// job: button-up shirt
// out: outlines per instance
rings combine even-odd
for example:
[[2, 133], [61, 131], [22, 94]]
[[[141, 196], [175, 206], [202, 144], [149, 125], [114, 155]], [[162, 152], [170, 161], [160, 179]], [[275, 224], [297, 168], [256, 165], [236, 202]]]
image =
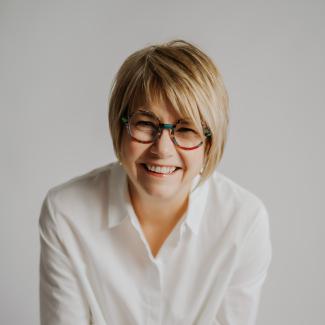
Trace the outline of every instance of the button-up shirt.
[[196, 187], [199, 175], [194, 179], [187, 210], [165, 240], [157, 255], [153, 256], [132, 205], [128, 191], [126, 171], [115, 162], [84, 174], [49, 190], [43, 202], [39, 220], [39, 228], [41, 248], [40, 261], [40, 316], [42, 325], [213, 325], [255, 325], [262, 284], [265, 280], [271, 259], [271, 249], [268, 214], [262, 200], [216, 170], [203, 185]]

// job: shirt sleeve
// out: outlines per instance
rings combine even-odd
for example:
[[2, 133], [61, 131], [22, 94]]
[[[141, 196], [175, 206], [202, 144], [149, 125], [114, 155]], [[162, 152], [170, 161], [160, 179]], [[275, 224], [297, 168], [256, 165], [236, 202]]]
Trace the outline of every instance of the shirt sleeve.
[[245, 237], [241, 250], [237, 267], [232, 277], [225, 296], [216, 318], [217, 325], [255, 325], [257, 316], [258, 309], [262, 286], [266, 278], [268, 269], [271, 261], [272, 253], [269, 226], [269, 222], [268, 213], [263, 205], [259, 210], [253, 224]]
[[82, 293], [70, 259], [60, 238], [60, 232], [58, 227], [50, 200], [49, 193], [43, 202], [39, 219], [39, 225], [40, 245], [41, 247], [39, 269], [40, 277], [39, 289], [40, 309], [40, 317], [41, 325], [90, 325], [89, 314], [89, 310], [87, 306], [86, 301]]

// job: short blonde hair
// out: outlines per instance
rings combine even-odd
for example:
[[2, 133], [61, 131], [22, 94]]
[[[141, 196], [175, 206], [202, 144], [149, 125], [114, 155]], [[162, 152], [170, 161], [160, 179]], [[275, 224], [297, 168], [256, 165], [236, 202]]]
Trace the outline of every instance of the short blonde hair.
[[118, 71], [112, 86], [109, 103], [109, 127], [112, 138], [114, 150], [117, 157], [121, 161], [121, 144], [123, 128], [121, 117], [130, 113], [137, 108], [139, 104], [154, 102], [155, 99], [161, 99], [169, 102], [179, 115], [190, 117], [193, 123], [198, 127], [203, 122], [210, 130], [212, 135], [207, 140], [205, 148], [205, 160], [199, 185], [201, 184], [211, 175], [221, 159], [223, 154], [227, 136], [229, 103], [228, 96], [222, 77], [218, 69], [211, 59], [197, 47], [190, 43], [183, 40], [173, 40], [166, 43], [148, 46], [131, 54], [124, 62]]

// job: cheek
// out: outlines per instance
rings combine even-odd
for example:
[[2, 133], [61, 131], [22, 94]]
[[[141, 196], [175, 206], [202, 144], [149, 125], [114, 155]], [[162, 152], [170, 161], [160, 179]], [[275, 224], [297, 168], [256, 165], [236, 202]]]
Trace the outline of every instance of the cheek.
[[199, 150], [191, 152], [190, 152], [186, 155], [184, 155], [184, 158], [183, 158], [187, 168], [187, 170], [191, 171], [191, 173], [196, 174], [198, 174], [203, 166], [204, 158], [204, 151], [200, 149]]
[[122, 140], [121, 150], [122, 156], [122, 160], [123, 160], [125, 164], [131, 164], [138, 160], [141, 156], [144, 150], [143, 145], [140, 144], [134, 141], [133, 141], [127, 137], [124, 137]]
[[123, 136], [121, 142], [121, 157], [123, 164], [127, 165], [133, 160], [134, 152], [133, 152], [134, 150], [129, 139], [127, 135], [123, 134]]

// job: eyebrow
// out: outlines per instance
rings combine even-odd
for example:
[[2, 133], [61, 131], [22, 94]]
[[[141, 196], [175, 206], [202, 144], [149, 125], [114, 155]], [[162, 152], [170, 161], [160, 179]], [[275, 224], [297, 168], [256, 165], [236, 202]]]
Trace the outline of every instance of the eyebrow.
[[[181, 117], [177, 118], [176, 118], [175, 122], [180, 121], [185, 124], [194, 124], [191, 118], [186, 116], [182, 118]], [[149, 112], [153, 114], [158, 117], [159, 120], [162, 121], [162, 118], [156, 114], [156, 113], [151, 110], [150, 110], [146, 107], [141, 107], [135, 110], [136, 111], [142, 111]]]
[[194, 124], [194, 122], [189, 118], [182, 118], [184, 119], [179, 119], [182, 123], [187, 124]]

